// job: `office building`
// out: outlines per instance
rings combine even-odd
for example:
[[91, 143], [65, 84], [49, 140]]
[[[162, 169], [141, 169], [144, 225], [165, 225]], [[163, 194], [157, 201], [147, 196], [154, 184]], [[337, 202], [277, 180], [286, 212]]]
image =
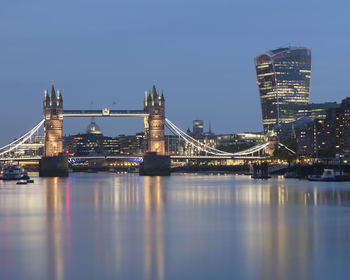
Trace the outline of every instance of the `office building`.
[[197, 137], [202, 135], [204, 130], [204, 121], [202, 120], [194, 120], [193, 123], [193, 136]]
[[65, 136], [63, 139], [65, 153], [68, 154], [78, 156], [105, 155], [116, 155], [120, 154], [120, 143], [118, 138], [107, 137], [103, 135], [99, 127], [96, 123], [93, 117], [91, 121], [84, 134], [79, 134], [71, 136]]
[[325, 119], [316, 119], [312, 122], [308, 123], [297, 135], [299, 154], [303, 156], [318, 157], [350, 157], [350, 98], [348, 97], [342, 101], [338, 108], [331, 108], [327, 110], [327, 115]]
[[340, 106], [338, 103], [334, 102], [326, 102], [324, 103], [315, 103], [305, 104], [299, 105], [301, 104], [292, 105], [291, 108], [294, 118], [295, 121], [305, 116], [307, 116], [313, 119], [325, 119], [327, 115], [327, 110], [330, 109], [335, 108], [339, 108]]
[[311, 49], [300, 47], [289, 47], [287, 48], [281, 48], [267, 52], [258, 56], [254, 59], [255, 64], [262, 111], [263, 126], [265, 134], [270, 130], [278, 130], [278, 126], [282, 123], [294, 122], [295, 118], [291, 105], [300, 105], [309, 103], [311, 68]]
[[217, 135], [217, 145], [224, 145], [243, 144], [251, 144], [256, 145], [264, 143], [265, 139], [265, 136], [260, 133], [252, 133], [247, 132], [247, 133], [226, 134], [223, 134]]
[[115, 139], [118, 139], [120, 144], [120, 154], [127, 155], [142, 155], [144, 152], [146, 143], [145, 141], [145, 137], [144, 133], [138, 133], [135, 135], [120, 135]]

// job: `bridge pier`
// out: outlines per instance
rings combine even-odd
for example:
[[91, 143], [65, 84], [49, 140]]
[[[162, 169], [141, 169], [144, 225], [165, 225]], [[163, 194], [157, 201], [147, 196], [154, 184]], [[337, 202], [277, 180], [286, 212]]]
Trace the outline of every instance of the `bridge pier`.
[[144, 155], [143, 159], [143, 163], [140, 164], [139, 175], [144, 176], [169, 176], [170, 174], [170, 156], [162, 155], [158, 155], [158, 154], [154, 152], [150, 152], [150, 153]]
[[39, 165], [40, 169], [39, 170], [39, 176], [42, 177], [68, 177], [68, 158], [65, 156], [54, 156], [52, 157], [44, 157], [40, 160]]

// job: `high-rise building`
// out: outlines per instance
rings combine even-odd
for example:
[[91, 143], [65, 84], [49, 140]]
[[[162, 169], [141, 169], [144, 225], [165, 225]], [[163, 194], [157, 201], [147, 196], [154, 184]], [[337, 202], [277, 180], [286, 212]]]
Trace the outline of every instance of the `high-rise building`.
[[259, 88], [264, 132], [277, 128], [279, 124], [291, 122], [296, 120], [290, 105], [305, 104], [309, 103], [310, 84], [311, 72], [311, 50], [303, 47], [289, 47], [287, 48], [281, 48], [267, 52], [258, 56], [254, 59], [257, 76], [257, 83]]
[[201, 136], [203, 133], [204, 125], [204, 121], [202, 120], [194, 120], [193, 123], [193, 135], [196, 136]]

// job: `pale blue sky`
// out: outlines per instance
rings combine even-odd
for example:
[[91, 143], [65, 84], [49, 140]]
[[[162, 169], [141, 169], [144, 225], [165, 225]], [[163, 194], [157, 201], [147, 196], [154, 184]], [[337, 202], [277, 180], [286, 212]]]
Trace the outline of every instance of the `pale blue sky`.
[[[144, 91], [152, 86], [153, 79], [157, 81], [157, 86], [165, 92], [167, 117], [184, 130], [191, 126], [193, 119], [211, 120], [213, 130], [217, 133], [227, 133], [262, 130], [261, 113], [253, 61], [255, 56], [265, 51], [290, 44], [299, 44], [312, 49], [311, 102], [340, 101], [350, 93], [348, 82], [348, 68], [350, 57], [349, 15], [350, 5], [345, 1], [224, 1], [187, 0], [167, 1], [142, 1], [126, 0], [122, 1], [92, 0], [29, 1], [1, 0], [0, 5], [0, 118], [2, 129], [0, 144], [4, 144], [33, 127], [42, 117], [42, 105], [43, 91], [49, 88], [53, 78], [57, 89], [62, 90], [65, 109], [76, 109], [109, 107], [115, 109], [142, 109]], [[121, 133], [130, 134], [144, 130], [142, 119], [96, 119], [105, 135], [114, 136]], [[64, 125], [64, 134], [83, 132], [89, 123], [89, 119], [66, 119]]]

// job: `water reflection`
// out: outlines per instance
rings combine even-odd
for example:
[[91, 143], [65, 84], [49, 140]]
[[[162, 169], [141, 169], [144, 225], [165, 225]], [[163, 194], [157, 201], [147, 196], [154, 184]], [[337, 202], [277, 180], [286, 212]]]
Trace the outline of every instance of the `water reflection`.
[[250, 185], [245, 188], [235, 188], [234, 200], [238, 202], [250, 204], [267, 205], [301, 204], [308, 205], [324, 205], [350, 206], [350, 189], [346, 188], [342, 185], [338, 187], [334, 186], [334, 183], [327, 183], [330, 185], [325, 185], [324, 183], [318, 184], [312, 184], [308, 185], [306, 181], [300, 181], [300, 185], [290, 185], [286, 182], [276, 183], [277, 182], [254, 185]]
[[291, 182], [279, 178], [275, 180], [259, 182], [250, 180], [246, 178], [238, 178], [242, 180], [217, 182], [210, 180], [204, 176], [188, 178], [187, 182], [178, 189], [178, 192], [172, 194], [172, 200], [176, 200], [197, 207], [204, 207], [208, 204], [236, 203], [240, 203], [252, 205], [282, 205], [286, 204], [325, 205], [350, 206], [350, 190], [345, 183], [324, 182], [318, 183], [299, 180], [291, 180]]
[[162, 177], [144, 177], [144, 275], [143, 279], [153, 279], [157, 280], [164, 279], [165, 260], [164, 251], [164, 218], [165, 190], [165, 179]]
[[0, 279], [171, 279], [194, 278], [299, 279], [326, 278], [330, 263], [337, 268], [335, 274], [350, 272], [346, 261], [350, 256], [349, 236], [350, 190], [346, 183], [311, 183], [306, 181], [274, 179], [267, 181], [255, 181], [243, 176], [204, 176], [140, 177], [136, 175], [94, 174], [74, 174], [68, 179], [49, 178], [35, 178], [35, 184], [22, 187], [10, 182], [0, 182]]
[[50, 178], [46, 178], [44, 181], [44, 189], [46, 200], [46, 243], [47, 253], [46, 258], [47, 262], [46, 266], [47, 270], [47, 277], [59, 280], [66, 279], [65, 270], [70, 270], [71, 260], [71, 230], [70, 207], [70, 187], [68, 179]]

